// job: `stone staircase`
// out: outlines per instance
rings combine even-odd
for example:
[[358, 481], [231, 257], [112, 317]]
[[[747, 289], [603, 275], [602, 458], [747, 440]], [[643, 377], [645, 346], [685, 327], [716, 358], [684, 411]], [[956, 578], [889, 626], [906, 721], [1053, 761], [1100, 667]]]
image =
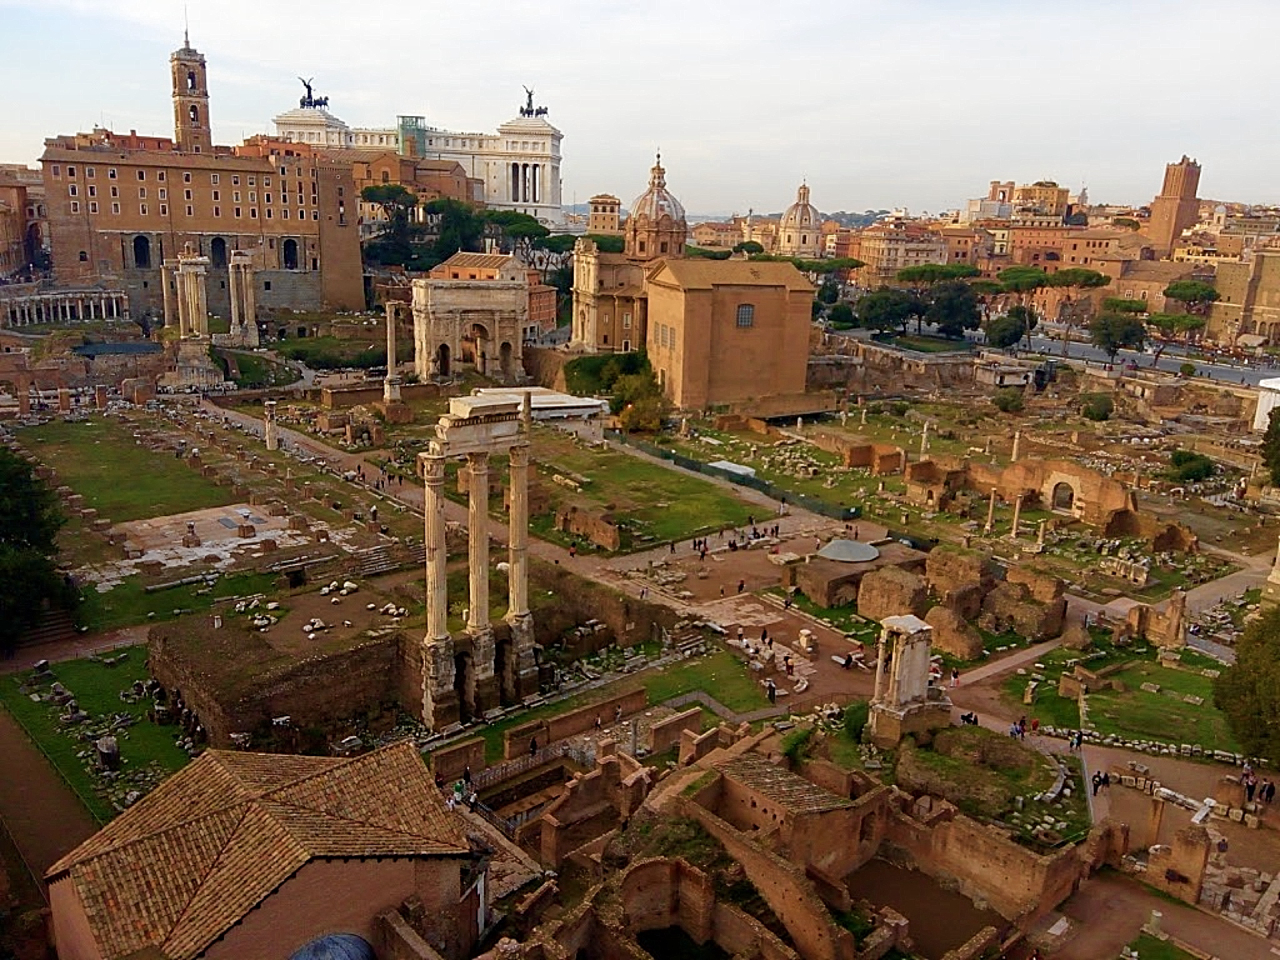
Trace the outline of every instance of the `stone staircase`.
[[49, 611], [44, 613], [40, 619], [32, 629], [25, 633], [20, 641], [21, 645], [31, 645], [55, 642], [73, 638], [76, 634], [76, 627], [71, 614], [65, 611]]
[[358, 563], [357, 576], [365, 579], [397, 570], [401, 565], [392, 544], [381, 544], [356, 554], [356, 559]]

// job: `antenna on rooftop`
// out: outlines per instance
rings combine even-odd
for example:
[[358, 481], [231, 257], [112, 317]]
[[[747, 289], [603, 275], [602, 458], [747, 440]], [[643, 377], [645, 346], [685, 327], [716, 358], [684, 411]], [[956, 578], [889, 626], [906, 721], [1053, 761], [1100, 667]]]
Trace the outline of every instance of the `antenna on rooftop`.
[[189, 16], [187, 4], [184, 4], [184, 48], [190, 48], [189, 37]]

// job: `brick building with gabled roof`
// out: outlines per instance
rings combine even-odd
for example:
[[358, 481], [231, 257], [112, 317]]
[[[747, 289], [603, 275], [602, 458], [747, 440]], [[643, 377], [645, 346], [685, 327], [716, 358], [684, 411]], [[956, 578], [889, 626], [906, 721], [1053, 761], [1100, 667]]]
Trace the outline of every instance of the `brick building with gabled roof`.
[[143, 956], [161, 959], [288, 957], [319, 939], [336, 936], [380, 942], [379, 919], [412, 898], [422, 901], [426, 941], [445, 958], [469, 956], [483, 924], [485, 857], [473, 851], [460, 816], [448, 810], [413, 744], [407, 740], [352, 759], [208, 751], [50, 868], [47, 874], [56, 945], [62, 960], [121, 960]]

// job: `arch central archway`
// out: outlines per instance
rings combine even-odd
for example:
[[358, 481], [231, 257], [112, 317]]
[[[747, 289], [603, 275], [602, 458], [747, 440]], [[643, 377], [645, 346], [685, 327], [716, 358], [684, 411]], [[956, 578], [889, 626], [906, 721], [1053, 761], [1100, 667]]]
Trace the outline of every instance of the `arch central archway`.
[[437, 375], [441, 377], [449, 377], [451, 374], [451, 353], [450, 348], [447, 344], [441, 343], [438, 347], [435, 354], [435, 363]]
[[1076, 494], [1075, 490], [1069, 482], [1061, 481], [1054, 485], [1051, 496], [1051, 508], [1056, 511], [1065, 512], [1072, 512], [1075, 504]]

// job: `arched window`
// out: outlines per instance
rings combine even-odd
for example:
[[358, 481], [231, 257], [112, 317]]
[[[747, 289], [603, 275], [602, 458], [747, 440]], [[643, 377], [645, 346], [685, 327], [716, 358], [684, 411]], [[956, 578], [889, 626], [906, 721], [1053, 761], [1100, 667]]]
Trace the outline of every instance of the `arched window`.
[[200, 122], [199, 117], [199, 107], [193, 104], [189, 109], [189, 114], [191, 122], [193, 126], [198, 126]]
[[220, 237], [216, 237], [211, 241], [210, 248], [210, 253], [212, 266], [220, 268], [225, 268], [228, 262], [227, 255], [227, 247], [225, 239]]
[[88, 262], [88, 256], [87, 251], [80, 250], [78, 254], [78, 258], [79, 262]]
[[741, 304], [737, 307], [736, 318], [736, 326], [740, 328], [748, 328], [754, 326], [754, 305], [750, 304]]
[[381, 173], [381, 180], [382, 184], [389, 184], [389, 171], [384, 169]]
[[197, 90], [197, 77], [195, 71], [192, 70], [187, 72], [187, 87], [188, 91], [193, 91]]
[[289, 238], [284, 241], [283, 246], [283, 254], [284, 268], [290, 270], [294, 270], [298, 269], [298, 245], [296, 240]]
[[148, 237], [140, 235], [134, 238], [133, 243], [133, 248], [134, 264], [136, 268], [145, 269], [151, 267], [151, 262], [150, 241]]

